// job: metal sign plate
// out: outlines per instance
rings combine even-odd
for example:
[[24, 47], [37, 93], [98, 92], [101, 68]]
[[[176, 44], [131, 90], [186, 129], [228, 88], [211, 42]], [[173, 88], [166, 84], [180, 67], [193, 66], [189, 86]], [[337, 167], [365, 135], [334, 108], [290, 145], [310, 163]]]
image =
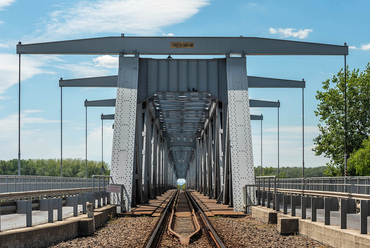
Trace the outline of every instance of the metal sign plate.
[[170, 42], [170, 47], [173, 48], [194, 48], [194, 42]]
[[108, 192], [115, 193], [121, 193], [122, 191], [122, 185], [116, 185], [110, 184], [112, 185], [107, 185], [106, 191]]

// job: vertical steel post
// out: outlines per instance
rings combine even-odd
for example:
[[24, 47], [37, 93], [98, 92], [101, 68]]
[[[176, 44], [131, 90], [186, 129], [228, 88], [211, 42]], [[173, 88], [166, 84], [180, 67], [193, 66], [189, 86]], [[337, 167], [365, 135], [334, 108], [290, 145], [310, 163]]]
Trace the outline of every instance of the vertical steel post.
[[[344, 72], [345, 76], [344, 80], [345, 86], [344, 92], [345, 116], [345, 121], [344, 125], [345, 133], [345, 155], [345, 169], [344, 173], [345, 179], [345, 192], [347, 192], [347, 74], [346, 55], [344, 55]], [[346, 46], [346, 43], [343, 44]]]
[[[104, 174], [103, 171], [103, 167], [104, 169], [103, 164], [104, 163], [103, 156], [103, 152], [104, 148], [103, 141], [104, 134], [103, 129], [103, 118], [101, 118], [102, 124], [102, 168], [101, 166], [102, 172], [101, 170], [102, 174]], [[100, 116], [103, 117], [103, 114]]]
[[305, 167], [304, 149], [304, 117], [304, 88], [302, 88], [302, 174], [303, 182], [302, 189], [304, 192], [305, 188]]
[[347, 227], [347, 199], [341, 199], [340, 206], [340, 215], [341, 229], [346, 229]]
[[[21, 174], [21, 147], [20, 149], [21, 143], [21, 130], [20, 132], [21, 124], [21, 54], [19, 54], [19, 79], [18, 98], [18, 176], [22, 175]], [[20, 44], [21, 44], [21, 42], [17, 43]]]
[[368, 208], [368, 204], [367, 200], [361, 200], [360, 203], [360, 224], [361, 234], [367, 234], [367, 224]]
[[87, 149], [87, 98], [85, 101], [85, 176], [87, 179], [87, 152], [88, 154]]
[[61, 85], [61, 104], [60, 121], [60, 126], [61, 134], [60, 132], [61, 138], [60, 143], [61, 141], [61, 148], [60, 146], [61, 151], [61, 155], [60, 153], [61, 159], [60, 163], [61, 167], [61, 177], [63, 177], [63, 149], [62, 151], [63, 145], [63, 124], [62, 126], [63, 120], [63, 107], [62, 88], [63, 88]]
[[[278, 111], [277, 114], [277, 123], [278, 133], [277, 131], [278, 136], [278, 180], [279, 178], [279, 170], [280, 166], [279, 165], [280, 165], [279, 160], [280, 162], [280, 155], [279, 148], [280, 150], [279, 143], [279, 135], [280, 137], [279, 130], [279, 111], [280, 107], [278, 107], [277, 110]], [[278, 101], [279, 103], [279, 100]]]
[[[262, 143], [262, 118], [261, 119], [261, 177], [263, 174], [263, 162], [262, 164], [263, 160], [263, 156]], [[262, 113], [261, 116], [261, 117], [263, 117]]]

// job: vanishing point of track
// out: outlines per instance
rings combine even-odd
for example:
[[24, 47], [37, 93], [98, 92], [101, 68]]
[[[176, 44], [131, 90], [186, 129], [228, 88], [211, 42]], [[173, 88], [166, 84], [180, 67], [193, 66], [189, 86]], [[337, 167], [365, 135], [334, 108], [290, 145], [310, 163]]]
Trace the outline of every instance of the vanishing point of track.
[[210, 247], [216, 247], [223, 248], [225, 246], [217, 234], [204, 213], [197, 203], [188, 191], [184, 190], [178, 190], [173, 196], [165, 208], [152, 233], [144, 245], [145, 248], [154, 247], [158, 247], [166, 231], [175, 238], [179, 240], [181, 245], [186, 245], [199, 238], [203, 235], [207, 237]]

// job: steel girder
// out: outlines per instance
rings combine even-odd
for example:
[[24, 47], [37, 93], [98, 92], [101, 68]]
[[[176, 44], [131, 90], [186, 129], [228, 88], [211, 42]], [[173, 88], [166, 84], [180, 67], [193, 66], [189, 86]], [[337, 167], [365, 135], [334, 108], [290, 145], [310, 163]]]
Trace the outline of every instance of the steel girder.
[[348, 46], [330, 45], [324, 44], [283, 40], [252, 37], [104, 37], [98, 38], [53, 42], [30, 44], [17, 44], [17, 54], [115, 54], [117, 55], [122, 54], [175, 55], [219, 55], [234, 54], [257, 55], [348, 55]]

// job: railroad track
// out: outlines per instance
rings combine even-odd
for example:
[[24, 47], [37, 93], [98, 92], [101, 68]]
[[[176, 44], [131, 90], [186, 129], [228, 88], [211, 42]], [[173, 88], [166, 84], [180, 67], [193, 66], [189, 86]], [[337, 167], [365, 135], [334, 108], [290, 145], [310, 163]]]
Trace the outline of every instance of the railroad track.
[[182, 190], [178, 190], [169, 202], [161, 216], [152, 234], [148, 239], [144, 246], [145, 248], [154, 247], [159, 247], [162, 239], [166, 232], [179, 240], [181, 245], [187, 245], [204, 235], [207, 237], [210, 247], [217, 247], [221, 248], [225, 247], [221, 240], [215, 231], [204, 213], [188, 191]]

